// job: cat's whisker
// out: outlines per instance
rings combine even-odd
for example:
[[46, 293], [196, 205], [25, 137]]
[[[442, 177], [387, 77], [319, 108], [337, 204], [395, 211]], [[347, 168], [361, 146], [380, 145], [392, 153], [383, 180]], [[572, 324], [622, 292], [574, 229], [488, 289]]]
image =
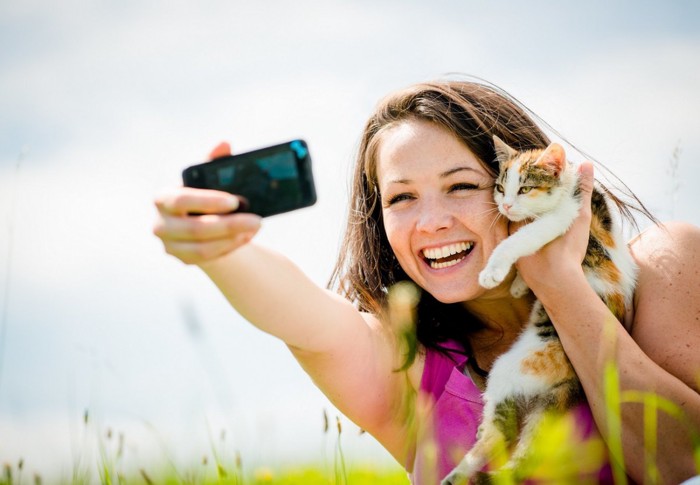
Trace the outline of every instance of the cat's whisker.
[[476, 214], [477, 216], [481, 216], [488, 215], [494, 212], [499, 212], [497, 207], [493, 207], [482, 211]]
[[503, 216], [503, 215], [499, 210], [498, 212], [497, 208], [495, 212], [496, 214], [492, 221], [490, 225], [489, 230], [491, 230], [495, 227], [498, 222]]
[[495, 214], [495, 215], [489, 225], [489, 230], [493, 229], [498, 222], [502, 215], [496, 206], [495, 208], [489, 209], [482, 212], [479, 215], [487, 216], [491, 214]]

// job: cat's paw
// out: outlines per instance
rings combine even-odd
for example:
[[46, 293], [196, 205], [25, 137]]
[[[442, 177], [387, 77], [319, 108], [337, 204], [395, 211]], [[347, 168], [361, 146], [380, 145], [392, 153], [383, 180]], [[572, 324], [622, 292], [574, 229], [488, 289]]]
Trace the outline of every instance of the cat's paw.
[[502, 283], [510, 271], [511, 265], [498, 262], [493, 264], [488, 264], [486, 268], [479, 273], [479, 284], [486, 289], [490, 289], [495, 287]]
[[469, 482], [469, 477], [461, 472], [456, 468], [451, 472], [442, 480], [440, 485], [465, 485]]
[[511, 283], [510, 291], [511, 295], [515, 298], [521, 298], [529, 292], [529, 288], [528, 286], [519, 274], [517, 274], [512, 284]]
[[459, 485], [468, 484], [473, 476], [478, 475], [478, 471], [483, 467], [485, 460], [482, 460], [480, 454], [472, 452], [468, 453], [448, 475], [441, 481], [441, 485]]

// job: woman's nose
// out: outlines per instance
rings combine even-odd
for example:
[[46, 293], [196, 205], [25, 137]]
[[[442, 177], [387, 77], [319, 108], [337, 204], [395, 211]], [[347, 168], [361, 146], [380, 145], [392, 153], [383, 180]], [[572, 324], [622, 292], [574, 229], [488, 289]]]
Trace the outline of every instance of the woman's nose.
[[433, 233], [450, 227], [453, 223], [454, 218], [448, 207], [438, 201], [423, 201], [420, 207], [416, 225], [416, 229], [422, 232]]

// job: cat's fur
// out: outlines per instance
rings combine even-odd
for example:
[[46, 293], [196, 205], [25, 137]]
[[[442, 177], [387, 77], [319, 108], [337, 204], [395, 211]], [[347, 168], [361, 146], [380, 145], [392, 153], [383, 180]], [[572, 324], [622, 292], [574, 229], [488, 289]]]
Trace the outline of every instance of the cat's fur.
[[[504, 443], [511, 452], [507, 467], [515, 471], [527, 453], [533, 434], [547, 411], [562, 413], [584, 399], [580, 382], [564, 351], [556, 332], [541, 303], [536, 300], [527, 323], [512, 347], [495, 361], [490, 372], [483, 398], [485, 407], [476, 443], [456, 467], [443, 481], [443, 485], [464, 483], [480, 474], [483, 467], [489, 463], [499, 442]], [[533, 253], [568, 230], [579, 213], [581, 198], [577, 168], [565, 159], [564, 149], [555, 142], [544, 150], [516, 151], [494, 135], [494, 141], [500, 167], [494, 190], [494, 198], [501, 213], [512, 221], [533, 220], [497, 245], [479, 279], [480, 285], [492, 289], [503, 281], [519, 258]], [[621, 322], [632, 300], [637, 269], [612, 215], [612, 207], [603, 190], [595, 187], [592, 198], [592, 218], [589, 242], [583, 265], [588, 282]], [[530, 291], [518, 275], [511, 287], [512, 296], [519, 297]]]

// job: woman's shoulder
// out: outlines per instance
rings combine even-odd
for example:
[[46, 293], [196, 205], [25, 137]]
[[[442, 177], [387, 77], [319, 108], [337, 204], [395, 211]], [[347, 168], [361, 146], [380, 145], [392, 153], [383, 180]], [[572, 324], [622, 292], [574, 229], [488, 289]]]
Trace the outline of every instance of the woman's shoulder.
[[629, 245], [633, 256], [639, 268], [637, 292], [646, 291], [651, 294], [663, 288], [673, 291], [678, 297], [682, 297], [683, 283], [700, 283], [700, 227], [684, 222], [675, 221], [652, 226], [641, 233], [632, 240]]
[[697, 350], [700, 346], [700, 253], [700, 227], [684, 222], [670, 222], [650, 227], [630, 242], [630, 249], [639, 267], [634, 306], [634, 313], [631, 335], [646, 354], [669, 372], [680, 378], [693, 387], [698, 387], [694, 374], [697, 369]]
[[[653, 252], [660, 250], [667, 249], [680, 243], [689, 242], [691, 243], [700, 241], [700, 226], [695, 225], [684, 221], [670, 221], [650, 226], [632, 239], [629, 244], [633, 248], [641, 248], [646, 252], [650, 250]], [[686, 249], [698, 251], [698, 247], [692, 246]]]

